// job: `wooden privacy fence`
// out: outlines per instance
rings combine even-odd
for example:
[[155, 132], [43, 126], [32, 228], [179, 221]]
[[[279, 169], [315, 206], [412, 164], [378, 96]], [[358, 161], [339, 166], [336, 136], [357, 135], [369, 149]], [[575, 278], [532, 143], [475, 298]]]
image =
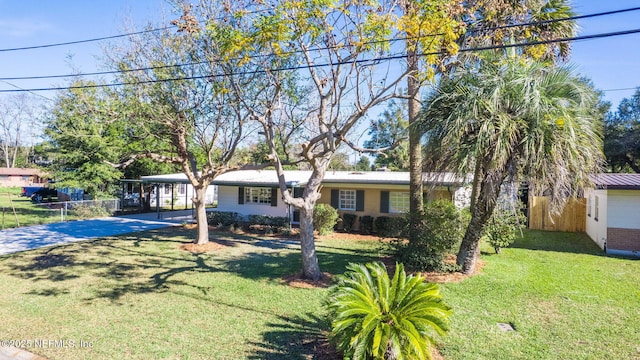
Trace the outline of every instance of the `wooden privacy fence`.
[[569, 199], [561, 214], [554, 216], [550, 215], [549, 197], [535, 197], [531, 196], [529, 200], [528, 214], [529, 228], [535, 230], [540, 230], [566, 232], [585, 232], [586, 222], [586, 198], [573, 199]]

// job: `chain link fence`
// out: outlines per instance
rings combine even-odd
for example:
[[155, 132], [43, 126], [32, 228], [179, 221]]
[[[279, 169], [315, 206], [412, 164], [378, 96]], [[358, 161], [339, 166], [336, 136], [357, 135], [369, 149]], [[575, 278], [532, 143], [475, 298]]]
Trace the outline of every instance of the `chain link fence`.
[[120, 204], [118, 199], [109, 199], [105, 200], [87, 200], [60, 202], [40, 203], [35, 203], [30, 206], [1, 206], [0, 223], [2, 229], [41, 224], [60, 222], [83, 219], [113, 216], [119, 210]]

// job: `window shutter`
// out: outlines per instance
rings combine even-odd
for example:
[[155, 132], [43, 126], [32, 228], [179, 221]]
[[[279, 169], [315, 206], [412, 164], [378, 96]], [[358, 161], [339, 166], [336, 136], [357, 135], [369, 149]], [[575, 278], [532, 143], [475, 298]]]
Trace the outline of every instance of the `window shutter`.
[[335, 209], [339, 209], [339, 190], [337, 189], [331, 189], [331, 206], [335, 208]]
[[239, 187], [238, 190], [238, 204], [244, 204], [244, 198], [245, 188], [243, 187]]
[[271, 195], [271, 205], [272, 207], [276, 207], [278, 202], [277, 197], [277, 188], [272, 188]]
[[303, 195], [304, 188], [296, 187], [293, 190], [293, 194], [294, 198], [301, 198]]
[[356, 211], [364, 211], [364, 190], [357, 190], [356, 193]]
[[389, 191], [381, 191], [380, 196], [380, 213], [389, 213]]

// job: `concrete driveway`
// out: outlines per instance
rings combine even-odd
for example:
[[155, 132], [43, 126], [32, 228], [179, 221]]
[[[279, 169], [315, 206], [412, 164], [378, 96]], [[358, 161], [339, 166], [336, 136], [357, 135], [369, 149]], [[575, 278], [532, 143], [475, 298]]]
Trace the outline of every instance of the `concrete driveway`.
[[191, 220], [191, 210], [160, 213], [163, 219], [157, 219], [158, 214], [142, 214], [82, 220], [31, 226], [0, 231], [0, 255], [23, 251], [43, 247], [68, 243], [96, 238], [106, 237], [179, 225], [184, 222]]

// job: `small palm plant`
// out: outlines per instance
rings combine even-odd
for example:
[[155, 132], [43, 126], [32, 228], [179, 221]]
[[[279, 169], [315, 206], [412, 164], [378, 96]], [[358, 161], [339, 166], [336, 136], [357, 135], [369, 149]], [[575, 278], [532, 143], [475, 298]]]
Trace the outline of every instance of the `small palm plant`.
[[431, 359], [431, 346], [434, 342], [434, 334], [444, 335], [448, 329], [448, 317], [451, 312], [449, 307], [444, 304], [437, 285], [425, 282], [422, 276], [406, 275], [402, 264], [396, 264], [394, 277], [390, 279], [384, 264], [377, 262], [365, 264], [348, 264], [346, 274], [337, 277], [337, 282], [331, 289], [328, 303], [328, 307], [332, 321], [332, 336], [339, 350], [343, 351], [345, 359]]

